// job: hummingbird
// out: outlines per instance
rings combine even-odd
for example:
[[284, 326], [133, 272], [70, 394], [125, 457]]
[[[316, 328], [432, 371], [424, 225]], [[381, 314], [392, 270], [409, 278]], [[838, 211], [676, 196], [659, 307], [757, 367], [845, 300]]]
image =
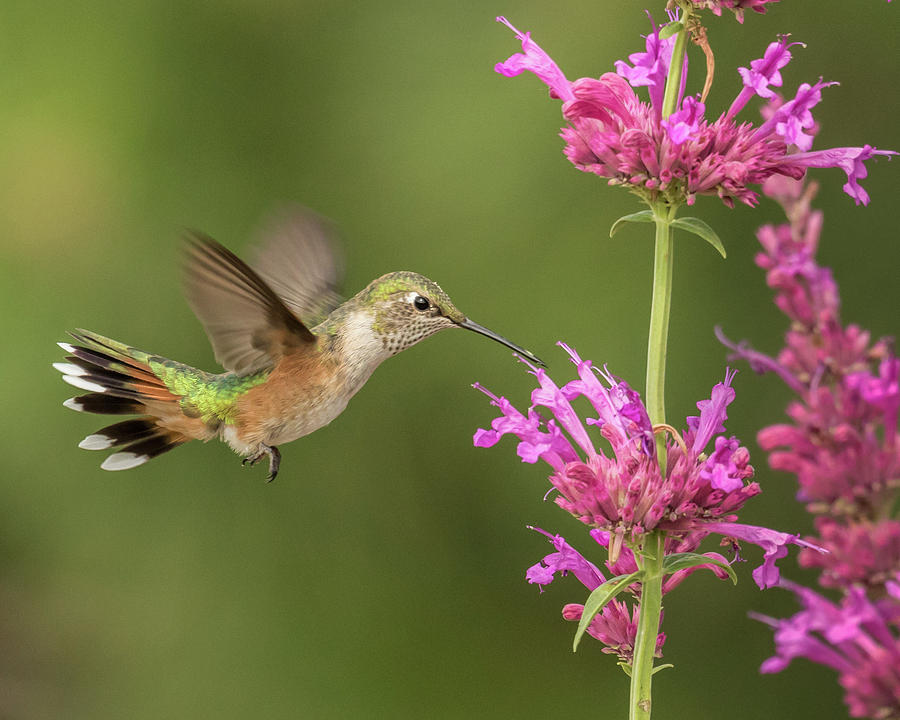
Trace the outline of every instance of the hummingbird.
[[343, 274], [330, 222], [306, 209], [291, 209], [273, 223], [251, 266], [209, 236], [190, 231], [185, 242], [184, 285], [186, 298], [206, 332], [223, 373], [210, 373], [84, 330], [69, 332], [75, 342], [57, 343], [68, 355], [65, 362], [53, 363], [65, 382], [88, 393], [68, 399], [62, 405], [78, 412], [140, 416], [112, 424], [84, 438], [78, 447], [90, 450], [117, 449], [100, 464], [105, 471], [132, 469], [188, 441], [222, 439], [251, 466], [268, 457], [268, 482], [278, 475], [281, 458], [278, 446], [309, 434], [335, 420], [382, 362], [442, 329], [463, 328], [493, 339], [536, 364], [545, 365], [538, 357], [466, 317], [435, 282], [415, 272], [403, 271], [384, 274], [346, 301], [337, 292]]

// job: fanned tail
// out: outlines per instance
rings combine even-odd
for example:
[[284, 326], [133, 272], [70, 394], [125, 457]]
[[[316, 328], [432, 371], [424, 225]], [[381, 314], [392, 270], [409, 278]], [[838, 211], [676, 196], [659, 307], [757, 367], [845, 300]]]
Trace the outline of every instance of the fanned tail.
[[77, 344], [58, 343], [69, 355], [64, 363], [54, 363], [54, 367], [62, 373], [64, 381], [89, 393], [64, 401], [66, 407], [81, 412], [116, 415], [138, 415], [142, 417], [112, 424], [88, 436], [79, 444], [80, 448], [91, 450], [121, 449], [106, 458], [100, 468], [113, 471], [135, 467], [192, 439], [202, 436], [205, 425], [199, 420], [186, 415], [181, 406], [181, 400], [151, 368], [149, 359], [162, 360], [144, 352], [88, 331], [80, 330], [71, 334]]

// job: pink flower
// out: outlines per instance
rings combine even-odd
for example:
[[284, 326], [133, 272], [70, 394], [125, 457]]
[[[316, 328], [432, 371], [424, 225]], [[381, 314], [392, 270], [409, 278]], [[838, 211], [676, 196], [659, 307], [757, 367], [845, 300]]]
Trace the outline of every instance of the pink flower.
[[[635, 602], [629, 610], [628, 603], [614, 598], [601, 611], [593, 617], [585, 632], [605, 645], [601, 652], [617, 655], [621, 662], [631, 665], [633, 658], [635, 639], [638, 622], [639, 605]], [[563, 606], [562, 615], [565, 620], [579, 622], [583, 616], [584, 605], [573, 603]], [[662, 656], [662, 648], [666, 639], [665, 633], [658, 631], [654, 656], [658, 658]]]
[[802, 550], [800, 564], [821, 569], [820, 585], [843, 591], [842, 601], [834, 604], [814, 591], [788, 583], [780, 583], [794, 591], [804, 608], [787, 620], [762, 619], [775, 629], [776, 655], [763, 663], [762, 672], [780, 672], [797, 656], [836, 669], [852, 717], [895, 718], [900, 716], [900, 525], [891, 515], [900, 485], [900, 444], [897, 431], [900, 402], [900, 363], [893, 353], [891, 340], [871, 341], [869, 333], [856, 326], [841, 324], [839, 290], [829, 269], [817, 265], [816, 256], [823, 214], [810, 208], [816, 187], [773, 177], [764, 190], [784, 207], [789, 223], [761, 228], [758, 234], [763, 250], [756, 258], [775, 294], [775, 302], [790, 322], [783, 349], [774, 358], [719, 337], [758, 371], [776, 371], [797, 396], [787, 409], [788, 422], [766, 427], [758, 434], [759, 445], [770, 452], [769, 466], [797, 476], [798, 496], [817, 517], [816, 551]]
[[[870, 200], [858, 181], [866, 177], [865, 161], [877, 156], [895, 154], [868, 146], [810, 151], [815, 125], [810, 110], [821, 100], [821, 89], [834, 83], [802, 84], [795, 97], [777, 107], [760, 127], [733, 119], [754, 94], [770, 100], [775, 96], [770, 86], [781, 87], [781, 69], [790, 61], [792, 45], [785, 37], [769, 45], [764, 57], [739, 70], [744, 86], [726, 113], [713, 120], [705, 117], [706, 107], [693, 96], [682, 99], [684, 76], [677, 109], [669, 118], [662, 119], [662, 97], [668, 74], [674, 38], [661, 39], [659, 26], [646, 38], [646, 52], [629, 55], [632, 65], [617, 60], [615, 73], [570, 82], [549, 55], [526, 34], [518, 31], [502, 16], [496, 19], [511, 28], [521, 41], [523, 51], [494, 66], [498, 73], [511, 77], [530, 70], [549, 87], [551, 97], [562, 100], [562, 115], [569, 124], [561, 130], [566, 157], [580, 170], [608, 178], [609, 184], [624, 185], [649, 200], [664, 198], [671, 204], [693, 203], [697, 195], [716, 194], [730, 207], [736, 200], [752, 206], [759, 201], [754, 187], [775, 176], [802, 178], [809, 167], [839, 167], [849, 177], [844, 189], [860, 205]], [[650, 103], [641, 101], [632, 87], [647, 87]], [[761, 9], [762, 3], [731, 3], [728, 7]]]
[[[625, 543], [639, 543], [645, 533], [660, 529], [680, 544], [678, 552], [692, 550], [711, 532], [754, 543], [766, 549], [765, 565], [753, 575], [760, 587], [769, 587], [779, 579], [773, 562], [786, 554], [786, 544], [805, 545], [794, 535], [736, 524], [736, 512], [760, 490], [756, 483], [746, 481], [754, 474], [747, 449], [724, 432], [728, 405], [734, 400], [733, 372], [727, 372], [724, 381], [715, 385], [709, 399], [697, 403], [699, 415], [687, 418], [687, 429], [667, 442], [667, 473], [661, 472], [655, 449], [654, 432], [641, 399], [625, 382], [605, 370], [599, 371], [565, 344], [559, 343], [577, 367], [578, 378], [558, 387], [545, 371], [524, 361], [538, 382], [526, 415], [520, 412], [508, 401], [475, 384], [503, 414], [492, 421], [490, 430], [478, 429], [473, 438], [477, 447], [492, 447], [507, 433], [518, 437], [517, 453], [524, 462], [543, 460], [550, 466], [556, 504], [602, 534], [594, 537], [608, 546], [610, 562], [616, 563], [626, 550]], [[570, 561], [559, 554], [529, 570], [529, 581], [546, 584], [556, 568]], [[581, 396], [589, 402], [597, 416], [580, 419], [571, 402]], [[613, 451], [609, 455], [597, 447], [587, 430], [590, 425], [596, 426]], [[543, 415], [538, 409], [549, 410], [550, 416]]]
[[776, 655], [762, 663], [761, 672], [770, 673], [783, 671], [794, 658], [801, 657], [832, 668], [838, 672], [850, 713], [852, 717], [893, 718], [900, 716], [900, 637], [897, 632], [897, 614], [892, 605], [873, 603], [861, 588], [851, 588], [840, 604], [835, 604], [814, 591], [789, 583], [782, 585], [793, 591], [804, 608], [792, 617], [780, 620], [758, 615], [753, 616], [774, 628]]

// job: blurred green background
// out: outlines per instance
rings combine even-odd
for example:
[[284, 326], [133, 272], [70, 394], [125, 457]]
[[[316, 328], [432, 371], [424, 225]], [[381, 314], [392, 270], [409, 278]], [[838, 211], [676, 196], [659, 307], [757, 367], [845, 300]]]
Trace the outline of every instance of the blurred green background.
[[[283, 471], [271, 486], [221, 444], [187, 446], [132, 472], [113, 474], [98, 469], [104, 454], [77, 450], [77, 441], [107, 422], [61, 408], [71, 390], [50, 367], [68, 328], [84, 327], [204, 368], [216, 368], [206, 337], [181, 296], [178, 263], [181, 228], [198, 227], [240, 252], [262, 216], [283, 201], [300, 201], [337, 220], [345, 234], [350, 294], [384, 271], [414, 269], [438, 280], [466, 314], [546, 358], [560, 383], [571, 378], [571, 366], [554, 343], [560, 338], [642, 388], [649, 299], [650, 239], [644, 227], [627, 229], [611, 242], [606, 233], [614, 218], [640, 208], [632, 197], [572, 168], [561, 154], [559, 106], [532, 75], [504, 80], [491, 69], [520, 46], [492, 17], [502, 12], [552, 54], [570, 78], [599, 74], [638, 49], [648, 28], [640, 3], [588, 1], [423, 4], [418, 2], [92, 2], [4, 3], [0, 15], [0, 310], [3, 320], [0, 512], [0, 718], [67, 718], [624, 717], [627, 680], [595, 642], [571, 653], [572, 626], [560, 619], [561, 606], [586, 596], [574, 577], [555, 583], [541, 596], [523, 573], [551, 548], [524, 525], [537, 524], [590, 549], [580, 525], [543, 498], [547, 469], [519, 463], [511, 439], [491, 451], [472, 448], [471, 433], [495, 416], [473, 380], [525, 406], [533, 383], [506, 350], [470, 333], [444, 333], [386, 363], [334, 424], [283, 449]], [[677, 666], [656, 677], [654, 718], [845, 718], [834, 674], [800, 661], [777, 677], [756, 672], [772, 649], [771, 632], [747, 618], [748, 609], [783, 616], [795, 609], [786, 593], [757, 591], [746, 563], [737, 588], [700, 575], [666, 598], [666, 660]], [[736, 72], [781, 32], [808, 43], [784, 72], [787, 90], [822, 76], [838, 81], [814, 112], [822, 128], [816, 147], [864, 144], [900, 149], [896, 3], [790, 0], [740, 26], [729, 16], [709, 23], [718, 68], [707, 114], [724, 111], [740, 87]], [[726, 263], [696, 238], [679, 238], [669, 359], [669, 417], [682, 419], [723, 375], [725, 353], [711, 334], [714, 325], [774, 352], [785, 326], [753, 261], [756, 226], [780, 218], [773, 205], [729, 210], [703, 197], [695, 211], [718, 229], [730, 252]], [[870, 208], [857, 208], [841, 191], [843, 173], [821, 170], [819, 204], [827, 213], [820, 260], [836, 269], [846, 316], [880, 335], [897, 332], [898, 285], [895, 222], [900, 166], [883, 161], [869, 165]], [[751, 445], [759, 427], [780, 420], [788, 395], [775, 379], [739, 374], [729, 428]], [[790, 478], [771, 473], [758, 450], [754, 461], [765, 493], [745, 508], [743, 521], [803, 532], [811, 527]], [[699, 89], [702, 58], [692, 54], [692, 92]], [[809, 580], [789, 559], [787, 573]]]

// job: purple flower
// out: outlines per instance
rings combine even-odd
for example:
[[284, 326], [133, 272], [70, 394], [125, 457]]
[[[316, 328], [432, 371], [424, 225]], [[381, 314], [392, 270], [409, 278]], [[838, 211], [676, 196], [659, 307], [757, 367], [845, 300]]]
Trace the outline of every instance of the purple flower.
[[[659, 31], [648, 11], [652, 29], [651, 35], [645, 36], [646, 52], [631, 53], [628, 58], [632, 65], [620, 60], [615, 61], [616, 73], [627, 80], [632, 87], [647, 87], [650, 95], [652, 109], [661, 110], [666, 81], [669, 71], [675, 36], [663, 39], [659, 35]], [[685, 90], [683, 81], [680, 95]], [[510, 24], [504, 23], [514, 30]], [[686, 80], [686, 72], [682, 79]], [[687, 63], [687, 55], [684, 62]]]
[[779, 672], [785, 669], [794, 658], [801, 657], [832, 668], [838, 672], [850, 713], [852, 717], [891, 718], [900, 716], [900, 640], [898, 636], [896, 612], [889, 606], [873, 603], [861, 588], [851, 588], [840, 604], [833, 603], [814, 591], [785, 582], [783, 586], [793, 591], [804, 608], [789, 619], [778, 620], [758, 615], [754, 616], [774, 628], [776, 655], [764, 662], [761, 667], [763, 673]]
[[[662, 99], [675, 38], [661, 39], [657, 25], [646, 38], [646, 52], [629, 55], [630, 64], [617, 60], [616, 72], [570, 82], [548, 54], [525, 33], [520, 33], [503, 17], [497, 19], [511, 28], [522, 42], [522, 50], [494, 68], [508, 78], [530, 70], [548, 86], [552, 97], [562, 100], [562, 115], [569, 124], [560, 133], [566, 144], [564, 154], [578, 169], [608, 178], [609, 184], [624, 185], [649, 200], [666, 199], [670, 205], [691, 204], [699, 194], [716, 194], [730, 207], [736, 200], [752, 206], [758, 202], [758, 194], [752, 187], [778, 175], [800, 179], [810, 167], [837, 167], [844, 170], [849, 180], [843, 189], [860, 205], [870, 200], [858, 181], [866, 177], [864, 162], [875, 156], [895, 154], [868, 146], [810, 151], [815, 124], [810, 110], [821, 100], [821, 89], [833, 83], [802, 84], [794, 98], [771, 109], [767, 120], [759, 127], [733, 119], [753, 95], [774, 99], [772, 88], [782, 86], [781, 69], [790, 61], [792, 45], [785, 37], [767, 47], [764, 57], [739, 70], [744, 86], [726, 113], [713, 120], [705, 119], [705, 106], [693, 97], [679, 98], [678, 106], [669, 118], [662, 119]], [[646, 87], [650, 103], [640, 101], [632, 87]], [[763, 2], [730, 4], [726, 7], [761, 9]]]
[[787, 545], [794, 544], [818, 553], [824, 553], [823, 549], [809, 542], [800, 540], [799, 536], [764, 528], [733, 523], [725, 524], [714, 524], [709, 525], [708, 529], [714, 532], [719, 532], [729, 537], [756, 544], [764, 549], [764, 564], [753, 571], [753, 579], [761, 589], [775, 587], [779, 582], [781, 577], [775, 562], [787, 555]]
[[[701, 415], [688, 418], [686, 430], [668, 440], [666, 474], [661, 473], [653, 439], [654, 431], [640, 397], [623, 381], [606, 371], [598, 371], [565, 344], [560, 343], [576, 366], [579, 377], [559, 388], [545, 371], [524, 361], [538, 382], [526, 415], [518, 411], [510, 402], [476, 385], [503, 414], [491, 423], [491, 430], [478, 430], [473, 438], [477, 447], [492, 447], [507, 433], [519, 438], [518, 453], [524, 462], [545, 461], [550, 467], [556, 504], [601, 534], [594, 537], [608, 547], [611, 564], [628, 557], [627, 543], [639, 543], [645, 533], [660, 529], [680, 545], [673, 552], [691, 551], [711, 532], [761, 545], [766, 551], [765, 565], [753, 576], [761, 588], [778, 580], [773, 561], [784, 556], [786, 544], [803, 544], [796, 536], [735, 523], [737, 510], [760, 490], [756, 483], [746, 481], [754, 474], [746, 448], [724, 432], [727, 408], [734, 398], [732, 370], [713, 389], [709, 399], [697, 403]], [[561, 569], [578, 573], [585, 578], [596, 570], [575, 565], [562, 539], [556, 553], [529, 570], [529, 580], [544, 585]], [[578, 397], [586, 398], [597, 415], [583, 421], [570, 403]], [[593, 424], [611, 447], [611, 454], [598, 448], [587, 431]], [[537, 408], [551, 412], [545, 418]], [[714, 450], [705, 454], [711, 442]]]
[[792, 58], [789, 48], [802, 43], [794, 43], [788, 44], [783, 38], [768, 46], [762, 58], [751, 61], [750, 68], [739, 67], [738, 71], [745, 87], [738, 96], [738, 100], [727, 115], [732, 116], [755, 94], [770, 101], [776, 97], [776, 93], [768, 88], [771, 86], [782, 87], [783, 81], [780, 70], [788, 64]]
[[555, 552], [545, 556], [541, 562], [529, 568], [526, 572], [526, 578], [529, 583], [536, 584], [543, 586], [551, 583], [556, 573], [564, 575], [571, 571], [588, 590], [592, 591], [601, 585], [607, 579], [597, 567], [588, 561], [565, 541], [559, 534], [554, 536], [538, 528], [531, 528], [547, 537], [555, 548]]
[[843, 186], [843, 190], [855, 200], [857, 204], [868, 205], [869, 197], [865, 190], [860, 186], [858, 181], [867, 177], [867, 171], [864, 162], [876, 155], [883, 155], [888, 156], [896, 154], [892, 151], [879, 151], [868, 145], [861, 147], [833, 148], [815, 152], [799, 153], [793, 159], [805, 167], [839, 167], [847, 174], [848, 182]]
[[696, 139], [699, 135], [700, 128], [706, 106], [697, 98], [689, 97], [684, 100], [681, 110], [671, 114], [668, 118], [662, 121], [661, 125], [666, 131], [670, 140], [675, 146], [679, 146], [689, 140]]

